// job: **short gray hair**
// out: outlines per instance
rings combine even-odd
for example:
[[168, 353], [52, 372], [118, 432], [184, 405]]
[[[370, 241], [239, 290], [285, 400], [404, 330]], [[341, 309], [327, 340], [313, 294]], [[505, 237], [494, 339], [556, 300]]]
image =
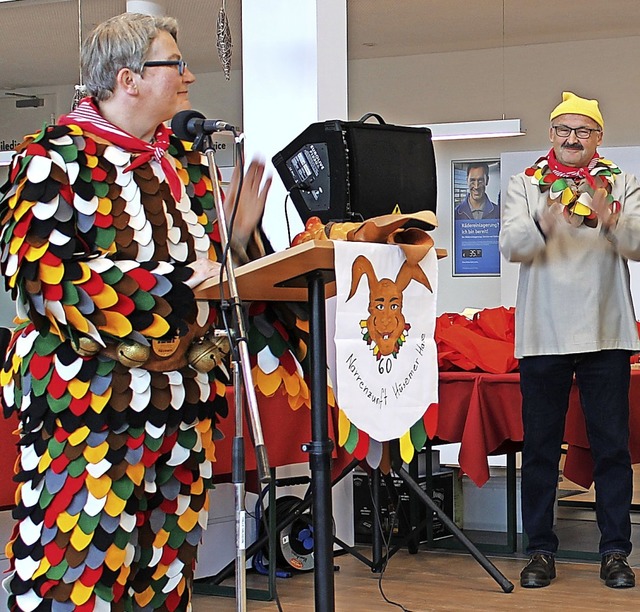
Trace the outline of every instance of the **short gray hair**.
[[135, 13], [123, 13], [100, 24], [88, 35], [83, 44], [81, 52], [81, 70], [87, 93], [100, 101], [108, 100], [114, 91], [117, 75], [121, 69], [128, 68], [139, 74], [143, 72], [143, 65], [153, 41], [161, 31], [167, 31], [177, 42], [177, 21], [171, 17], [158, 17]]

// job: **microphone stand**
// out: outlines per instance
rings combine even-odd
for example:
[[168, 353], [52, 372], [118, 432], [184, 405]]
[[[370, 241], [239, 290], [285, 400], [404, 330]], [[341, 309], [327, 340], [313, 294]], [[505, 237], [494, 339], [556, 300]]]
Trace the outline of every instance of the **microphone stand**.
[[[225, 262], [225, 268], [229, 289], [230, 306], [233, 310], [233, 333], [229, 340], [233, 348], [233, 371], [235, 410], [235, 433], [232, 449], [232, 479], [234, 490], [236, 540], [235, 578], [236, 610], [240, 612], [246, 611], [246, 544], [245, 471], [242, 408], [242, 385], [247, 399], [250, 429], [255, 449], [257, 470], [259, 481], [264, 484], [269, 483], [271, 478], [266, 448], [264, 441], [250, 364], [246, 326], [238, 291], [232, 257], [227, 255]], [[229, 241], [227, 221], [222, 199], [222, 195], [211, 135], [203, 132], [194, 141], [193, 148], [205, 154], [208, 162], [223, 252], [226, 252]]]

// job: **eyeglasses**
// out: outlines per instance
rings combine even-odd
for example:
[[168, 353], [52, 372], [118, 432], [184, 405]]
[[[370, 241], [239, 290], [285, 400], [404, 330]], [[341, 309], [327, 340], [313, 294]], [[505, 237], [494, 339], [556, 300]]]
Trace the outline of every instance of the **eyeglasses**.
[[143, 63], [143, 68], [149, 67], [166, 66], [177, 66], [179, 75], [182, 76], [187, 68], [187, 62], [182, 59], [177, 60], [155, 60], [147, 61]]
[[584, 127], [572, 128], [568, 126], [564, 125], [555, 125], [551, 127], [555, 132], [557, 136], [562, 138], [570, 136], [571, 132], [575, 132], [577, 139], [586, 139], [590, 138], [593, 132], [601, 132], [602, 130], [598, 128], [592, 128]]

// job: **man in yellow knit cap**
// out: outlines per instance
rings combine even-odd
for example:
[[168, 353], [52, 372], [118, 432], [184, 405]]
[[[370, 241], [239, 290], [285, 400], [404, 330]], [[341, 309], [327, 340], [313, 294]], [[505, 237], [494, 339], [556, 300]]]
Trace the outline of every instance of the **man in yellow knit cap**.
[[612, 588], [635, 587], [635, 576], [626, 559], [631, 550], [630, 509], [633, 483], [629, 448], [629, 415], [630, 355], [640, 347], [630, 288], [627, 260], [640, 260], [640, 187], [638, 181], [598, 154], [597, 149], [603, 139], [604, 121], [597, 102], [565, 91], [562, 101], [550, 114], [550, 152], [531, 167], [511, 178], [504, 203], [500, 241], [501, 251], [508, 260], [520, 263], [516, 308], [515, 356], [519, 358], [523, 409], [524, 443], [522, 462], [522, 514], [530, 558], [520, 577], [522, 587], [545, 587], [556, 576], [555, 557], [559, 544], [553, 526], [559, 460], [570, 391], [574, 377], [579, 390], [593, 457], [597, 523], [601, 534], [599, 550], [602, 559], [599, 576]]

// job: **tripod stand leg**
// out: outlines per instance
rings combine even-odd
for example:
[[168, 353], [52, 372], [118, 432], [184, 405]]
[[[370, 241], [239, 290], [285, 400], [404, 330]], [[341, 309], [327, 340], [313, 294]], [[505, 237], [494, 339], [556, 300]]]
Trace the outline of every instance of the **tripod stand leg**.
[[402, 466], [397, 473], [407, 484], [427, 507], [437, 514], [437, 515], [442, 522], [458, 540], [501, 587], [506, 594], [514, 590], [514, 585], [489, 561], [435, 502], [424, 492], [420, 486]]
[[372, 485], [372, 496], [373, 508], [379, 510], [374, 512], [374, 521], [372, 527], [372, 572], [379, 572], [382, 570], [383, 548], [382, 536], [383, 530], [380, 513], [380, 470], [374, 470], [371, 477]]

